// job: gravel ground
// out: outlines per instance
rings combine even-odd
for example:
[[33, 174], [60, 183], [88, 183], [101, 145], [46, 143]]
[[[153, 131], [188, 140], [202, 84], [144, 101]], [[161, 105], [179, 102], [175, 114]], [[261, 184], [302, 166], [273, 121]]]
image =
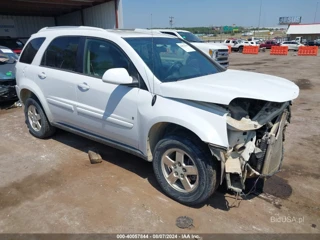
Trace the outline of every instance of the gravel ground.
[[[292, 123], [288, 128], [285, 146], [285, 157], [282, 171], [266, 181], [265, 191], [269, 196], [252, 196], [241, 201], [239, 207], [232, 207], [238, 204], [233, 195], [220, 189], [203, 206], [187, 207], [172, 200], [161, 192], [153, 174], [152, 164], [128, 154], [60, 130], [52, 139], [40, 140], [33, 137], [29, 134], [25, 125], [22, 108], [18, 108], [0, 111], [0, 233], [123, 233], [127, 232], [192, 233], [320, 233], [320, 190], [319, 186], [320, 168], [319, 148], [320, 142], [320, 78], [320, 57], [297, 57], [293, 51], [287, 56], [271, 56], [267, 52], [256, 55], [244, 55], [232, 52], [230, 59], [230, 68], [271, 74], [289, 79], [297, 83], [301, 89], [299, 98], [294, 101]], [[187, 216], [193, 219], [193, 227], [189, 229], [178, 229], [175, 224], [178, 216]], [[88, 150], [97, 150], [105, 161], [99, 164], [91, 165], [87, 154]]]

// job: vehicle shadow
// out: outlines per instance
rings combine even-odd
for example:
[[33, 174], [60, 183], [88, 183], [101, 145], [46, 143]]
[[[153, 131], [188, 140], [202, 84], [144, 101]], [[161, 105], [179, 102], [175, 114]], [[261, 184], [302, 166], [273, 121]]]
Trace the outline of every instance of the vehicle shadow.
[[149, 178], [149, 175], [153, 175], [152, 164], [140, 158], [125, 152], [91, 140], [59, 129], [55, 135], [51, 138], [61, 143], [78, 150], [86, 153], [90, 150], [99, 153], [101, 156], [103, 161], [106, 161], [113, 164], [125, 169], [139, 176], [144, 179]]
[[[153, 173], [152, 163], [146, 161], [140, 158], [130, 154], [82, 137], [59, 129], [58, 132], [51, 138], [61, 143], [69, 146], [83, 152], [87, 153], [89, 150], [94, 151], [100, 154], [103, 160], [118, 166], [131, 172], [144, 179], [147, 179], [151, 186], [160, 192], [164, 194]], [[208, 200], [201, 204], [190, 207], [197, 208], [201, 208], [205, 206], [209, 206], [224, 211], [228, 211], [232, 208], [237, 207], [240, 205], [241, 200], [244, 201], [259, 197], [259, 192], [253, 192], [244, 197], [239, 197], [237, 200], [234, 193], [227, 190], [225, 181]], [[246, 189], [251, 189], [251, 182], [246, 185]], [[270, 189], [270, 184], [267, 184], [267, 189]], [[274, 180], [269, 183], [274, 184]], [[286, 187], [291, 188], [288, 184]], [[282, 186], [285, 183], [281, 182]]]

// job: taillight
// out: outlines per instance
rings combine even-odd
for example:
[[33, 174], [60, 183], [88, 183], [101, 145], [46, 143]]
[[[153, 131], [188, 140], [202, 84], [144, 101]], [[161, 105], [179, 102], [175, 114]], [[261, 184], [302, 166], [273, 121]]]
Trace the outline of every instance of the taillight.
[[19, 54], [21, 53], [21, 50], [19, 49], [15, 49], [17, 50], [13, 50], [14, 53]]

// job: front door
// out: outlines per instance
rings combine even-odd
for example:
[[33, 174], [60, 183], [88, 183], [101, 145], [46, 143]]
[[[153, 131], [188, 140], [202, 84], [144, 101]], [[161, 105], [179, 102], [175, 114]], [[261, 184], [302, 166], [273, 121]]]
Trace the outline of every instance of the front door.
[[113, 68], [126, 68], [132, 77], [134, 71], [136, 71], [128, 57], [113, 43], [107, 40], [92, 38], [87, 38], [84, 45], [83, 62], [83, 73], [85, 77], [78, 81], [76, 90], [77, 94], [77, 120], [80, 128], [87, 132], [106, 139], [137, 149], [138, 145], [137, 101], [140, 88], [113, 84], [103, 82], [102, 77], [106, 70]]

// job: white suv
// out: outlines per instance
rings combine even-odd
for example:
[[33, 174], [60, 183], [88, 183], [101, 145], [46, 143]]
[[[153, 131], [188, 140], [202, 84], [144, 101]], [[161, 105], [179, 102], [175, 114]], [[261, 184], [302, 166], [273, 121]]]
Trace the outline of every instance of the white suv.
[[290, 102], [298, 96], [299, 88], [292, 82], [282, 78], [256, 73], [232, 70], [227, 70], [213, 61], [210, 57], [178, 38], [162, 34], [156, 35], [131, 31], [116, 31], [85, 27], [57, 27], [42, 29], [31, 37], [26, 45], [16, 66], [17, 93], [24, 106], [27, 127], [32, 135], [39, 138], [47, 138], [53, 135], [57, 127], [126, 151], [152, 162], [156, 178], [165, 193], [174, 199], [185, 204], [197, 204], [206, 200], [226, 178], [228, 188], [240, 193], [245, 187], [245, 180], [250, 177], [263, 177], [270, 176], [279, 170], [282, 160], [284, 131], [290, 116]]
[[288, 46], [288, 50], [292, 50], [297, 51], [299, 50], [299, 47], [304, 46], [303, 44], [293, 41], [286, 41], [284, 42], [283, 42], [279, 45], [282, 46]]

